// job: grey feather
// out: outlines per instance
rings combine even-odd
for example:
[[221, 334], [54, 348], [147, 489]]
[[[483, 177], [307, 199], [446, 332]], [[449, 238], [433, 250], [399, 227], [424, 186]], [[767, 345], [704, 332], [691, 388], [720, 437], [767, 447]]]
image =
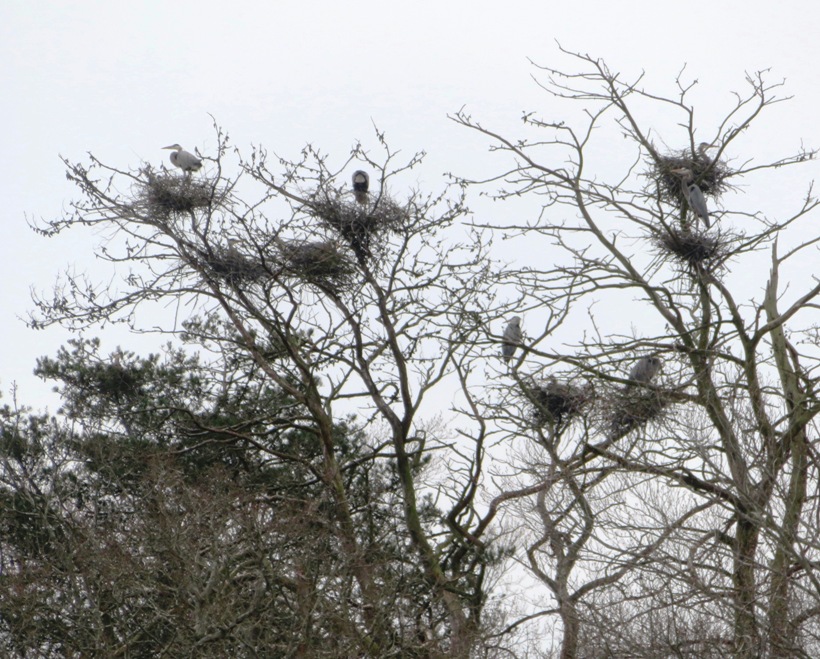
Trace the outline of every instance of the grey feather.
[[187, 173], [199, 170], [202, 166], [202, 160], [193, 154], [185, 150], [178, 144], [175, 144], [162, 148], [173, 150], [169, 157], [172, 164]]
[[520, 324], [522, 319], [518, 316], [514, 316], [508, 323], [504, 331], [502, 339], [502, 356], [505, 362], [509, 362], [523, 338], [523, 333]]
[[364, 170], [358, 170], [354, 172], [352, 179], [354, 195], [357, 202], [364, 205], [367, 201], [367, 197], [369, 188], [369, 176]]
[[687, 168], [679, 168], [671, 170], [671, 172], [681, 177], [682, 181], [681, 189], [689, 207], [695, 214], [699, 218], [703, 221], [707, 228], [711, 227], [706, 201], [702, 191], [698, 185], [694, 182], [694, 178], [691, 170]]
[[643, 384], [648, 384], [655, 378], [662, 368], [662, 360], [655, 356], [645, 356], [638, 360], [632, 367], [629, 373], [629, 379], [635, 382]]

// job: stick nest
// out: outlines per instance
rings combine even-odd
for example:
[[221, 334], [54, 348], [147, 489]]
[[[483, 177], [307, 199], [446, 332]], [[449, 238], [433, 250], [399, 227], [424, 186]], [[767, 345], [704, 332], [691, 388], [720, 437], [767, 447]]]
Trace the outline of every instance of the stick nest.
[[656, 234], [655, 243], [661, 254], [694, 271], [698, 271], [705, 267], [710, 270], [723, 263], [730, 253], [725, 241], [719, 236], [686, 228], [680, 229], [673, 227], [668, 227]]
[[337, 291], [347, 287], [351, 284], [355, 269], [348, 256], [336, 242], [331, 240], [322, 241], [280, 241], [279, 247], [283, 265], [286, 271], [295, 276], [317, 286]]
[[351, 248], [357, 256], [371, 256], [384, 238], [391, 233], [398, 233], [407, 224], [408, 212], [389, 197], [382, 196], [374, 203], [359, 204], [345, 201], [340, 198], [319, 194], [310, 203], [315, 215], [321, 222], [339, 235]]
[[680, 168], [686, 168], [692, 171], [694, 181], [699, 187], [705, 196], [714, 198], [718, 197], [730, 187], [726, 180], [732, 171], [727, 166], [719, 161], [705, 160], [698, 154], [693, 157], [691, 151], [686, 149], [666, 155], [659, 155], [658, 159], [652, 162], [646, 176], [655, 185], [649, 186], [658, 190], [662, 200], [678, 207], [687, 208], [683, 190], [682, 177], [671, 171]]
[[268, 273], [263, 264], [242, 254], [234, 247], [226, 247], [228, 248], [212, 249], [207, 252], [200, 252], [200, 262], [217, 278], [222, 279], [234, 285], [241, 283], [254, 282], [266, 277]]
[[551, 424], [556, 426], [569, 422], [581, 412], [583, 408], [593, 400], [595, 393], [592, 384], [580, 386], [567, 382], [560, 382], [551, 376], [546, 382], [535, 383], [528, 393], [533, 403], [533, 417], [537, 425]]
[[137, 201], [142, 203], [151, 215], [163, 217], [173, 214], [186, 213], [212, 206], [217, 196], [211, 182], [206, 180], [197, 180], [190, 176], [181, 176], [170, 173], [162, 173], [156, 174], [148, 172], [146, 181], [139, 192]]
[[618, 435], [624, 434], [651, 421], [661, 418], [664, 412], [674, 401], [661, 389], [651, 386], [645, 387], [628, 385], [624, 389], [618, 392], [609, 403], [611, 407], [611, 425], [613, 434]]

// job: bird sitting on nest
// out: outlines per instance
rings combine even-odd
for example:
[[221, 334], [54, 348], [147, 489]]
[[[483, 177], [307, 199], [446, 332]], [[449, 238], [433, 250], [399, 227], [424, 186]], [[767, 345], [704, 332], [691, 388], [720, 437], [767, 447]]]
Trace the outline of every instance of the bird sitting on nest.
[[163, 149], [169, 149], [173, 151], [170, 155], [170, 160], [173, 165], [181, 169], [187, 174], [199, 170], [202, 166], [202, 159], [185, 150], [178, 144], [174, 144], [169, 146], [163, 147]]
[[[636, 362], [630, 370], [628, 378], [635, 383], [648, 384], [653, 380], [660, 371], [662, 367], [662, 360], [656, 356], [644, 356]], [[627, 383], [626, 388], [631, 386]]]
[[354, 199], [360, 204], [366, 204], [367, 202], [369, 186], [369, 176], [364, 170], [358, 170], [354, 172], [352, 179], [354, 196]]
[[713, 143], [701, 142], [697, 148], [697, 158], [706, 166], [710, 165], [712, 161], [711, 157], [707, 153], [709, 149], [715, 148], [719, 145]]
[[672, 169], [671, 173], [675, 174], [681, 177], [682, 181], [681, 189], [689, 207], [693, 211], [697, 217], [703, 221], [707, 228], [711, 226], [705, 198], [702, 191], [695, 181], [692, 171], [688, 168], [680, 168]]

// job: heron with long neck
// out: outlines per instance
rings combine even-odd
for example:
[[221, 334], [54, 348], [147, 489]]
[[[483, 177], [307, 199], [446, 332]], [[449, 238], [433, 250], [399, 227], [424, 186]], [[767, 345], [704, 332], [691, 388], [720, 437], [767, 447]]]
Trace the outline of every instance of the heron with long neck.
[[681, 189], [689, 207], [695, 214], [699, 218], [703, 221], [707, 228], [711, 227], [705, 198], [702, 191], [695, 181], [692, 171], [688, 168], [677, 168], [671, 170], [671, 173], [681, 177]]
[[178, 144], [167, 146], [162, 148], [172, 150], [170, 156], [170, 160], [173, 165], [181, 169], [187, 174], [199, 170], [202, 166], [202, 160], [193, 154], [185, 150]]

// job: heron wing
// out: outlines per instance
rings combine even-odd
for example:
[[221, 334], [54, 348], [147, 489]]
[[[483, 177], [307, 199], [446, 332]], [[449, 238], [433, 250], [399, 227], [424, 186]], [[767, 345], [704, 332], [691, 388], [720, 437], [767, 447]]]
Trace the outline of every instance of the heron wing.
[[700, 188], [696, 184], [692, 184], [689, 188], [689, 204], [692, 209], [704, 222], [707, 226], [710, 226], [708, 209], [705, 198]]

